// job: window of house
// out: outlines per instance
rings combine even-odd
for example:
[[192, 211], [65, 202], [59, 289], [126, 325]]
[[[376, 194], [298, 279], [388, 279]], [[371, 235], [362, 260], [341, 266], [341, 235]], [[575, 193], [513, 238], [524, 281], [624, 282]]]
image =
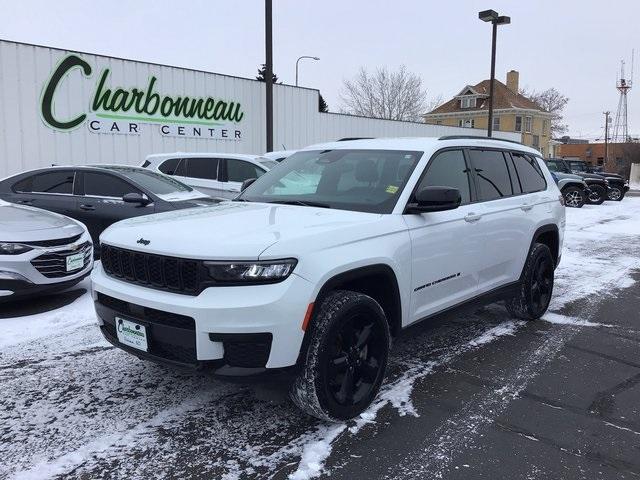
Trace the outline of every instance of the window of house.
[[535, 148], [539, 148], [540, 144], [539, 137], [538, 135], [533, 135], [532, 138], [532, 146]]
[[112, 175], [90, 172], [84, 172], [84, 194], [92, 196], [121, 198], [128, 193], [141, 193], [139, 190], [123, 180]]
[[462, 204], [466, 204], [470, 202], [470, 185], [467, 166], [464, 157], [463, 152], [459, 150], [449, 150], [439, 154], [429, 162], [426, 173], [416, 190], [419, 191], [428, 186], [444, 186], [459, 189], [462, 200]]
[[474, 97], [463, 97], [461, 100], [461, 108], [471, 108], [476, 106], [476, 98]]
[[515, 126], [514, 131], [517, 132], [521, 132], [522, 130], [522, 117], [520, 116], [516, 116], [515, 119]]
[[543, 136], [547, 135], [548, 129], [548, 120], [546, 119], [543, 120], [542, 134]]
[[544, 190], [546, 187], [546, 182], [536, 159], [527, 155], [515, 153], [511, 154], [517, 173], [521, 188], [524, 193], [530, 193]]
[[492, 128], [495, 131], [499, 131], [500, 129], [500, 117], [498, 116], [494, 116], [492, 122], [493, 123]]
[[530, 133], [532, 128], [532, 117], [528, 116], [526, 116], [525, 119], [524, 128], [525, 126], [525, 131], [526, 133]]
[[481, 201], [489, 201], [514, 194], [513, 193], [510, 176], [505, 158], [501, 151], [485, 150], [470, 150], [472, 164], [478, 178], [478, 196]]

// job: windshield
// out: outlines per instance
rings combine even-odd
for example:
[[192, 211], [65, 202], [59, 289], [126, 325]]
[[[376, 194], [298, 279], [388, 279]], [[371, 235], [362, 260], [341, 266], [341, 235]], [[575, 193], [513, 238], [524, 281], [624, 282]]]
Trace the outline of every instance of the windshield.
[[400, 194], [423, 152], [409, 151], [363, 150], [341, 150], [305, 151], [295, 153], [277, 168], [266, 173], [249, 186], [236, 200], [244, 201], [306, 205], [374, 213], [391, 213]]
[[568, 162], [572, 171], [577, 172], [586, 172], [586, 168], [583, 162], [569, 161], [571, 162]]
[[192, 192], [192, 188], [168, 176], [146, 169], [131, 167], [105, 167], [108, 169], [121, 173], [142, 187], [147, 189], [157, 195], [164, 195], [179, 192]]
[[560, 171], [560, 170], [557, 163], [553, 162], [547, 162], [547, 166], [549, 170], [553, 172], [556, 172]]

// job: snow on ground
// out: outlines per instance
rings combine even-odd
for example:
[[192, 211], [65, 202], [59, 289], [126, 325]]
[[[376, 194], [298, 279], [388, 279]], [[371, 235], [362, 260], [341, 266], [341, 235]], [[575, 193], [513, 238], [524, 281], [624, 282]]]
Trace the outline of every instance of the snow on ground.
[[[412, 404], [412, 391], [428, 376], [464, 354], [519, 333], [523, 323], [508, 319], [502, 307], [492, 306], [430, 331], [428, 335], [407, 335], [397, 341], [390, 360], [388, 378], [374, 404], [356, 420], [343, 424], [328, 424], [304, 416], [289, 403], [277, 378], [259, 384], [231, 383], [203, 374], [178, 371], [138, 360], [106, 344], [97, 330], [90, 294], [85, 294], [70, 304], [47, 314], [0, 320], [0, 392], [0, 478], [105, 478], [117, 476], [128, 479], [193, 477], [233, 479], [251, 477], [268, 478], [279, 472], [290, 472], [291, 479], [302, 480], [328, 473], [325, 465], [336, 442], [357, 440], [364, 428], [385, 428], [376, 422], [383, 407], [409, 417], [423, 414]], [[550, 313], [544, 316], [551, 332], [567, 332], [587, 326], [603, 328], [607, 325], [564, 316], [563, 309], [570, 303], [632, 285], [631, 273], [640, 268], [640, 198], [627, 198], [623, 201], [567, 210], [567, 224], [562, 261], [556, 273], [556, 285]], [[444, 471], [450, 463], [451, 451], [472, 440], [475, 432], [525, 387], [528, 380], [540, 370], [541, 362], [560, 348], [565, 337], [552, 334], [493, 395], [478, 399], [449, 423], [431, 433], [436, 448], [424, 462], [436, 471]]]

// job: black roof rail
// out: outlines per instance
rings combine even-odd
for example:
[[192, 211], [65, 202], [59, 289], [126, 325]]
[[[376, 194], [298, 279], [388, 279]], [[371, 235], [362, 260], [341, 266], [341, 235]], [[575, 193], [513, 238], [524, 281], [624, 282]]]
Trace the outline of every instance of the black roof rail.
[[489, 137], [469, 135], [449, 135], [445, 136], [438, 137], [438, 140], [456, 140], [477, 139], [497, 141], [512, 143], [519, 145], [526, 146], [520, 142], [512, 140], [502, 139], [493, 137]]
[[347, 137], [337, 140], [338, 142], [345, 141], [359, 140], [366, 139], [374, 139], [374, 137]]

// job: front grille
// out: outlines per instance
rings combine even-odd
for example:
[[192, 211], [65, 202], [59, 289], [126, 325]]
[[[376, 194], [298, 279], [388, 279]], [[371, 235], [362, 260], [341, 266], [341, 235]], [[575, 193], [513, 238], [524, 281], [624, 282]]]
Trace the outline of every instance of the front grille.
[[135, 284], [186, 295], [198, 295], [202, 289], [200, 279], [201, 261], [191, 260], [133, 251], [103, 244], [101, 248], [101, 259], [103, 268], [108, 275]]
[[[91, 260], [92, 252], [92, 243], [86, 242], [73, 249], [67, 249], [46, 253], [31, 260], [31, 264], [44, 276], [48, 278], [60, 278], [76, 274], [88, 266]], [[66, 258], [72, 254], [84, 253], [83, 267], [70, 271], [66, 271]]]
[[98, 292], [98, 302], [103, 305], [123, 315], [130, 315], [136, 317], [140, 317], [152, 323], [191, 330], [195, 330], [195, 323], [193, 318], [182, 315], [141, 306], [124, 301]]
[[57, 239], [38, 241], [34, 241], [14, 242], [31, 246], [38, 247], [52, 247], [68, 245], [73, 243], [80, 239], [83, 234], [79, 234], [72, 237]]

